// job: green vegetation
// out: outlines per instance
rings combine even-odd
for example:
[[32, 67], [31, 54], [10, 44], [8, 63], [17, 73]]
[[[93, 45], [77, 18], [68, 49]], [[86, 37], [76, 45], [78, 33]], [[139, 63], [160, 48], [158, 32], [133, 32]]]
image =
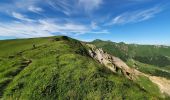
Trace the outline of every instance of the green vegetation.
[[129, 59], [134, 59], [143, 63], [149, 64], [161, 67], [164, 67], [170, 65], [170, 47], [166, 46], [147, 45], [142, 45], [130, 44], [126, 44], [122, 42], [118, 43], [113, 42], [109, 41], [96, 40], [91, 43], [95, 45], [99, 48], [103, 48], [105, 51], [118, 57], [125, 61], [127, 61]]
[[136, 81], [139, 85], [141, 87], [148, 92], [154, 95], [159, 95], [157, 94], [158, 92], [156, 91], [159, 91], [159, 88], [154, 84], [146, 77], [145, 76], [142, 76], [138, 77], [138, 79]]
[[170, 65], [165, 67], [164, 68], [164, 69], [170, 71]]
[[151, 56], [146, 56], [148, 57], [144, 56], [146, 57], [139, 56], [135, 56], [137, 57], [133, 58], [141, 62], [154, 65], [158, 66], [163, 67], [170, 65], [170, 61], [169, 58], [168, 58], [165, 56], [153, 56], [155, 57]]
[[99, 39], [95, 40], [92, 42], [90, 43], [94, 44], [97, 48], [101, 48], [105, 51], [108, 52], [108, 53], [120, 58], [125, 61], [128, 59], [127, 50], [128, 47], [125, 45], [127, 44], [121, 43], [118, 44], [110, 41], [106, 41], [98, 40]]
[[36, 44], [37, 46], [45, 44], [47, 39], [49, 38], [40, 38], [36, 39], [34, 38], [32, 39], [23, 39], [9, 40], [1, 40], [0, 43], [0, 56], [2, 56], [6, 57], [13, 54], [23, 51], [29, 49], [33, 47], [33, 44]]
[[143, 83], [139, 84], [138, 81], [134, 83], [134, 82], [127, 79], [123, 76], [114, 74], [97, 62], [95, 61], [88, 55], [86, 47], [82, 45], [79, 41], [63, 36], [59, 37], [40, 38], [34, 39], [10, 40], [4, 41], [0, 41], [0, 98], [7, 100], [53, 100], [60, 99], [58, 100], [73, 99], [89, 99], [93, 99], [120, 100], [124, 99], [131, 100], [136, 100], [143, 99], [147, 100], [154, 99], [160, 99], [161, 95], [155, 86], [146, 79], [143, 78], [141, 79]]
[[132, 60], [134, 59], [129, 59], [127, 62], [128, 66], [134, 67], [136, 69], [142, 72], [155, 76], [159, 76], [164, 77], [168, 79], [170, 79], [170, 71], [169, 71], [165, 69], [159, 68], [161, 67], [156, 67], [156, 66], [143, 63], [142, 63], [138, 61]]
[[107, 52], [122, 59], [123, 60], [131, 67], [133, 67], [144, 73], [156, 76], [166, 77], [164, 78], [170, 79], [170, 47], [166, 46], [162, 46], [148, 45], [142, 45], [130, 44], [126, 44], [122, 42], [121, 43], [117, 43], [109, 41], [96, 40], [92, 42], [91, 43], [95, 45], [99, 48], [102, 48]]

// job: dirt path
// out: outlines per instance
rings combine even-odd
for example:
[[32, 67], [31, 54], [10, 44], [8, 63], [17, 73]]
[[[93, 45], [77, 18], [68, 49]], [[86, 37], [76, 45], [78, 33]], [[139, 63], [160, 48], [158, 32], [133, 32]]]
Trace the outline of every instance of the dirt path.
[[135, 73], [138, 73], [138, 75], [142, 75], [148, 77], [151, 81], [157, 85], [160, 90], [160, 92], [164, 94], [164, 93], [170, 96], [170, 80], [167, 79], [163, 77], [156, 76], [152, 76], [141, 72], [137, 70], [136, 71]]
[[160, 89], [161, 92], [166, 94], [170, 96], [170, 80], [167, 80], [166, 78], [154, 76], [149, 76], [149, 78], [153, 83], [157, 84], [157, 85]]
[[[7, 81], [3, 81], [5, 82], [0, 84], [4, 84], [0, 87], [1, 88], [0, 91], [0, 100], [1, 100], [2, 96], [3, 98], [4, 91], [8, 85], [9, 83], [10, 85], [10, 83], [14, 78], [16, 76], [26, 67], [29, 66], [30, 63], [31, 65], [32, 61], [25, 58], [23, 61], [19, 62], [20, 64], [20, 65], [16, 71], [12, 71], [12, 72], [8, 74], [13, 76], [6, 76], [6, 78], [11, 77], [12, 77], [12, 79]], [[13, 66], [13, 65], [12, 64], [12, 66]]]

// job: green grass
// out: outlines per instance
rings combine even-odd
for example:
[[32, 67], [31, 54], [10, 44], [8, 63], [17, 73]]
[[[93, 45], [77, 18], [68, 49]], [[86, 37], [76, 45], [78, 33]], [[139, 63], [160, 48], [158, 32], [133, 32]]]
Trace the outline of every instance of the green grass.
[[165, 67], [164, 68], [164, 69], [170, 71], [170, 65]]
[[[107, 100], [120, 99], [134, 100], [139, 99], [160, 99], [159, 90], [156, 94], [156, 91], [148, 90], [149, 89], [146, 85], [145, 92], [142, 87], [147, 84], [139, 84], [134, 82], [127, 79], [123, 76], [114, 74], [107, 69], [103, 66], [94, 60], [88, 55], [86, 47], [82, 45], [79, 41], [66, 37], [62, 37], [39, 38], [35, 39], [13, 40], [4, 41], [0, 41], [0, 98], [7, 100], [49, 100], [82, 99], [103, 99]], [[34, 43], [36, 46], [34, 49]], [[148, 82], [147, 86], [148, 84], [153, 85]]]
[[159, 91], [158, 93], [159, 89], [154, 83], [153, 83], [149, 80], [150, 79], [144, 76], [139, 76], [141, 77], [138, 77], [136, 81], [138, 83], [136, 84], [140, 84], [138, 85], [144, 89], [144, 91], [146, 91], [154, 95], [159, 95]]
[[149, 74], [155, 76], [166, 77], [164, 78], [170, 79], [170, 71], [166, 69], [162, 69], [162, 68], [156, 66], [143, 63], [142, 63], [138, 61], [132, 60], [134, 59], [129, 59], [126, 63], [129, 65], [127, 66], [133, 67], [138, 70], [147, 74]]
[[33, 43], [34, 44], [37, 46], [43, 45], [43, 44], [47, 43], [48, 38], [39, 38], [35, 39], [25, 39], [11, 40], [1, 40], [0, 43], [0, 56], [4, 56], [6, 57], [8, 56], [22, 51], [25, 50], [29, 49], [33, 47]]
[[127, 61], [129, 59], [134, 59], [143, 63], [149, 64], [161, 67], [164, 67], [170, 65], [170, 47], [168, 46], [164, 46], [148, 45], [144, 45], [130, 44], [126, 44], [122, 42], [118, 43], [113, 42], [109, 41], [96, 40], [92, 42], [91, 43], [95, 45], [99, 48], [103, 48], [104, 51], [108, 52], [108, 53], [118, 57], [125, 61]]

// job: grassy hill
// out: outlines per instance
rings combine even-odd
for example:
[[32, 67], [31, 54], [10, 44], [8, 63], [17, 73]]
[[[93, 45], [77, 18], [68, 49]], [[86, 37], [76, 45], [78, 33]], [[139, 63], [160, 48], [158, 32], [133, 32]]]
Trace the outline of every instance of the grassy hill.
[[170, 65], [170, 47], [166, 46], [158, 45], [144, 45], [130, 44], [126, 44], [122, 42], [118, 43], [113, 42], [109, 41], [95, 40], [91, 43], [97, 46], [98, 48], [102, 48], [107, 52], [121, 58], [122, 60], [127, 61], [129, 59], [134, 59], [143, 63], [149, 64], [161, 67], [165, 67]]
[[87, 49], [81, 42], [71, 38], [64, 36], [59, 36], [57, 37], [40, 38], [32, 39], [28, 39], [8, 40], [0, 41], [0, 98], [6, 100], [49, 100], [53, 100], [60, 99], [58, 100], [73, 99], [79, 99], [98, 100], [102, 99], [111, 100], [120, 100], [125, 99], [130, 100], [143, 99], [147, 100], [154, 99], [161, 99], [161, 95], [157, 87], [150, 81], [146, 78], [142, 77], [138, 79], [138, 81], [134, 82], [127, 79], [121, 75], [114, 74], [107, 69], [89, 56]]
[[105, 41], [99, 40], [98, 39], [91, 42], [91, 43], [95, 45], [99, 48], [101, 48], [107, 52], [111, 54], [121, 58], [123, 60], [131, 67], [133, 67], [144, 73], [156, 76], [166, 77], [164, 78], [170, 79], [170, 47], [166, 46], [156, 45], [144, 45], [130, 44], [126, 44], [122, 42], [118, 43], [113, 42], [109, 41]]

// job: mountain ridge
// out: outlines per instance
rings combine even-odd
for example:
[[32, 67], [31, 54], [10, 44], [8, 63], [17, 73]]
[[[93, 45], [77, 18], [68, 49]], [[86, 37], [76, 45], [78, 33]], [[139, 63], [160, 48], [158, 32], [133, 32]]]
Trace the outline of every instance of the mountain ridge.
[[147, 46], [145, 45], [149, 46], [153, 46], [163, 47], [167, 48], [165, 47], [170, 47], [170, 45], [166, 44], [146, 44], [142, 43], [144, 44], [140, 43], [128, 43], [123, 41], [117, 42], [110, 40], [105, 40], [99, 39], [95, 39], [89, 42], [108, 42], [117, 43], [117, 44], [121, 43], [129, 45], [137, 45], [135, 46], [140, 45]]

